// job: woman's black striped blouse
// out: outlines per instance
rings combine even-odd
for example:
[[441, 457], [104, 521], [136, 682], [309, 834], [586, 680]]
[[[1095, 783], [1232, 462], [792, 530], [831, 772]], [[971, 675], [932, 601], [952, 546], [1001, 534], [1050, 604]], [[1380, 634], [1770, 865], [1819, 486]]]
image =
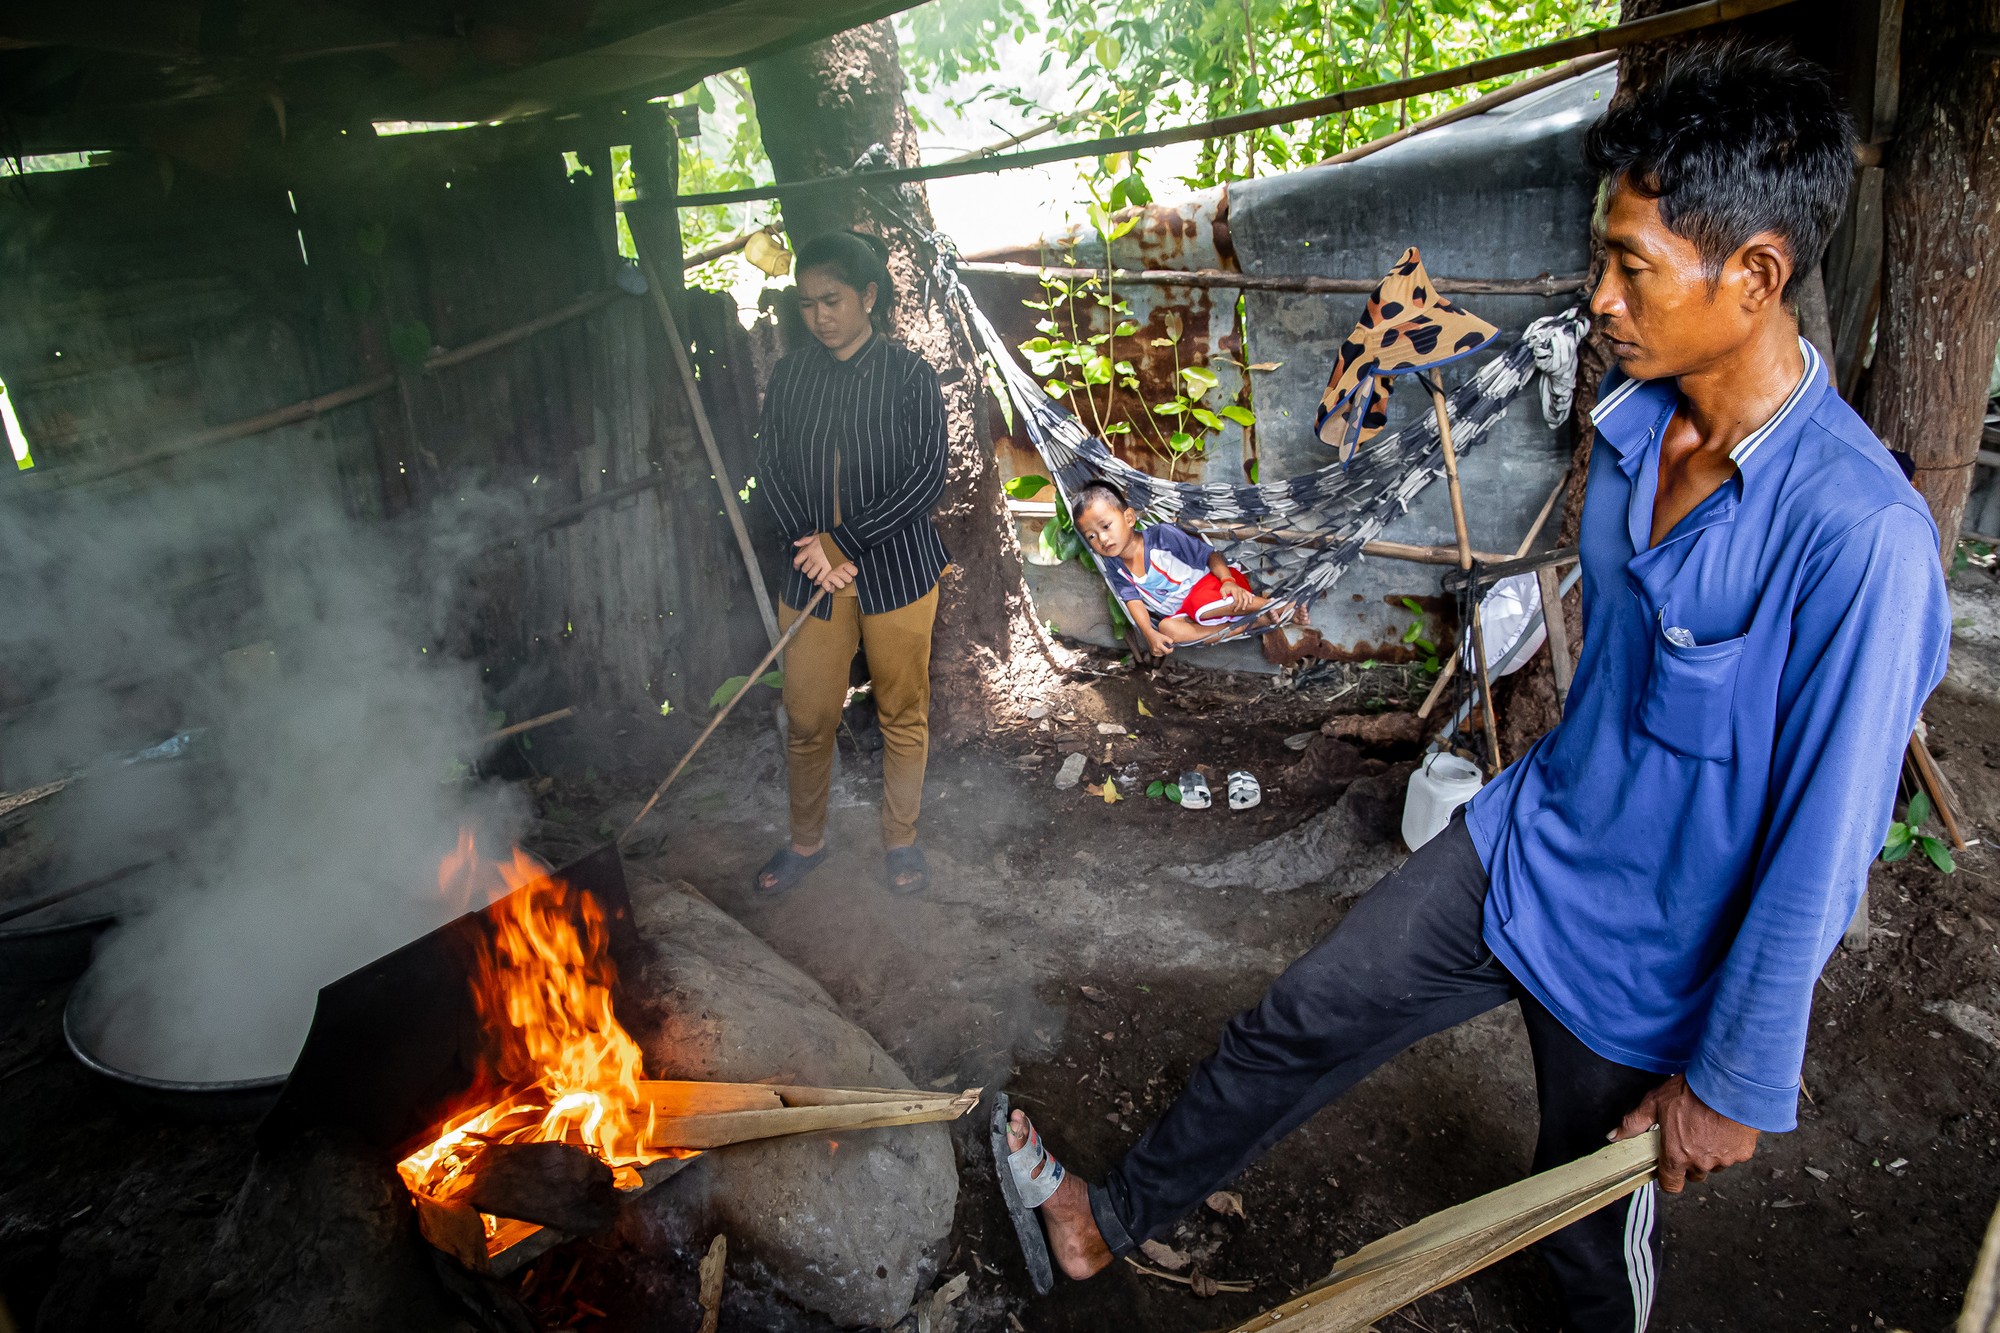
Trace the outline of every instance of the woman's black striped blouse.
[[[856, 590], [862, 614], [878, 614], [910, 604], [929, 592], [950, 559], [930, 516], [944, 488], [947, 449], [944, 407], [937, 373], [919, 356], [879, 335], [844, 363], [818, 344], [785, 355], [775, 368], [763, 404], [758, 469], [759, 485], [789, 540], [825, 531], [857, 566]], [[815, 588], [796, 568], [788, 568], [782, 597], [793, 608], [805, 607]], [[823, 601], [816, 614], [830, 616], [831, 604]], [[836, 523], [836, 466], [840, 520]]]

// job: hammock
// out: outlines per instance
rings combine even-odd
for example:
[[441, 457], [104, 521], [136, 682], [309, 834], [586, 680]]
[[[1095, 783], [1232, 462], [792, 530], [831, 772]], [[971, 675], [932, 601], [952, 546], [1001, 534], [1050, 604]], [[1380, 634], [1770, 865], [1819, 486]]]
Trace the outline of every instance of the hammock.
[[[1139, 470], [1117, 458], [1021, 366], [961, 280], [951, 241], [917, 222], [908, 212], [871, 191], [871, 196], [926, 242], [934, 257], [933, 279], [989, 360], [1066, 505], [1085, 484], [1100, 479], [1116, 487], [1145, 521], [1200, 527], [1214, 549], [1250, 576], [1254, 589], [1278, 603], [1308, 611], [1434, 478], [1444, 470], [1435, 409], [1398, 431], [1380, 433], [1349, 460], [1284, 480], [1241, 485], [1170, 481]], [[1516, 342], [1447, 395], [1455, 449], [1461, 455], [1479, 443], [1517, 395], [1540, 375], [1544, 419], [1554, 428], [1568, 417], [1580, 344], [1590, 324], [1581, 306], [1531, 322]], [[1257, 632], [1245, 621], [1203, 641], [1216, 642]]]

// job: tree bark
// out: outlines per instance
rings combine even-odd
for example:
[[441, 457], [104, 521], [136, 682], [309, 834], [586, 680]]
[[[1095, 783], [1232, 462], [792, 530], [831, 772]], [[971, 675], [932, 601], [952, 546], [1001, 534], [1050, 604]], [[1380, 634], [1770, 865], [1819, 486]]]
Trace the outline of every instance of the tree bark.
[[[931, 257], [923, 243], [858, 191], [826, 191], [781, 200], [787, 231], [795, 245], [825, 231], [855, 229], [878, 234], [890, 244], [890, 275], [897, 290], [891, 333], [937, 368], [943, 381], [950, 445], [946, 492], [936, 518], [955, 565], [942, 581], [933, 659], [933, 735], [943, 743], [971, 738], [1051, 689], [1058, 665], [1033, 613], [1015, 530], [1003, 504], [997, 458], [985, 423], [983, 374], [930, 279]], [[882, 20], [758, 62], [749, 71], [764, 145], [779, 183], [848, 172], [860, 156], [880, 143], [896, 166], [918, 165], [918, 144], [908, 109], [893, 23]], [[926, 229], [934, 225], [922, 185], [904, 186], [898, 204]]]
[[1889, 150], [1884, 200], [1886, 245], [1881, 310], [1864, 414], [1882, 440], [1916, 460], [1916, 485], [1931, 507], [1947, 564], [1962, 522], [2000, 330], [2000, 265], [1996, 265], [1995, 223], [2000, 204], [2000, 0], [1911, 0], [1904, 17], [1899, 131]]

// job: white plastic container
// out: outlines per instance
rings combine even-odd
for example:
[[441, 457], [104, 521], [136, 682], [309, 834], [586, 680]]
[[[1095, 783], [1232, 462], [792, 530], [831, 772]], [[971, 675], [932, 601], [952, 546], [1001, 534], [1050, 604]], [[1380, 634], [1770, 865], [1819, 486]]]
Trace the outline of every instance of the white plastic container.
[[1409, 779], [1401, 828], [1404, 840], [1413, 852], [1446, 828], [1453, 812], [1475, 795], [1482, 785], [1479, 769], [1470, 762], [1453, 754], [1436, 751], [1426, 755]]

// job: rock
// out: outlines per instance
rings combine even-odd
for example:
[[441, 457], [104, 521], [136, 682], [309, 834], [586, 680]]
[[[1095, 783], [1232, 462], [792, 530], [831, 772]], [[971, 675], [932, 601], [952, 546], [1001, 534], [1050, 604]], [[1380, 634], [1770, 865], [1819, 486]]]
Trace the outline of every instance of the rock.
[[[258, 1153], [237, 1196], [222, 1213], [208, 1251], [161, 1255], [159, 1275], [142, 1307], [115, 1318], [102, 1307], [106, 1256], [65, 1248], [65, 1269], [72, 1260], [83, 1270], [72, 1291], [60, 1278], [36, 1325], [43, 1329], [213, 1330], [217, 1333], [285, 1333], [305, 1329], [350, 1333], [393, 1328], [418, 1333], [471, 1333], [462, 1298], [440, 1284], [438, 1264], [419, 1235], [408, 1195], [391, 1166], [309, 1135], [282, 1150]], [[103, 1240], [129, 1261], [132, 1246], [156, 1227], [111, 1227]], [[503, 1291], [488, 1290], [489, 1304], [505, 1309], [510, 1300]]]
[[1328, 718], [1320, 730], [1329, 736], [1355, 740], [1370, 746], [1413, 745], [1422, 744], [1429, 723], [1412, 712], [1386, 712], [1378, 714], [1339, 714]]
[[1358, 778], [1381, 772], [1386, 767], [1381, 761], [1368, 758], [1353, 744], [1317, 733], [1306, 733], [1305, 756], [1282, 773], [1280, 781], [1284, 789], [1307, 799], [1330, 801], [1340, 796]]
[[[1181, 878], [1205, 888], [1251, 888], [1266, 892], [1286, 892], [1311, 885], [1335, 898], [1364, 892], [1406, 856], [1396, 831], [1400, 818], [1400, 792], [1412, 765], [1402, 765], [1372, 777], [1356, 779], [1333, 805], [1282, 834], [1251, 847], [1177, 872]], [[1384, 830], [1386, 811], [1394, 811]]]
[[1080, 780], [1087, 761], [1082, 752], [1071, 752], [1058, 770], [1055, 780], [1055, 785], [1058, 790], [1067, 790], [1075, 787]]
[[[922, 1125], [770, 1140], [712, 1151], [627, 1210], [654, 1218], [656, 1239], [676, 1246], [722, 1232], [785, 1299], [846, 1325], [892, 1326], [931, 1283], [957, 1207], [958, 1182], [954, 1152], [944, 1124]], [[645, 1004], [655, 1022], [641, 1039], [650, 1067], [666, 1077], [888, 1088], [912, 1087], [906, 1075], [872, 1038], [842, 1015], [824, 990], [688, 885], [633, 884], [634, 917], [650, 955], [642, 976], [628, 982], [628, 993], [660, 997]]]

